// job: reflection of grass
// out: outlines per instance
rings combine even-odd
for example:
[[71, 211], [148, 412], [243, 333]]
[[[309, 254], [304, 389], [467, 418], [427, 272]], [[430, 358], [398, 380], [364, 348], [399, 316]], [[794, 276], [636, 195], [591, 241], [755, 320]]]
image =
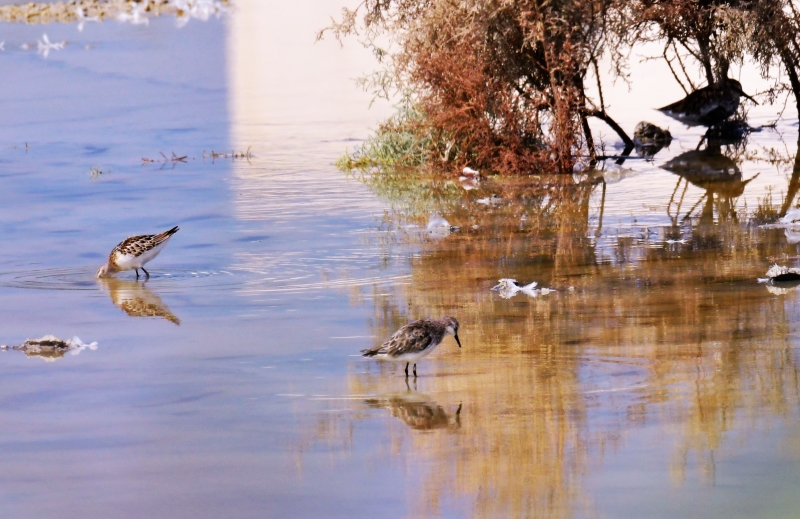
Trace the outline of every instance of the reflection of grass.
[[772, 188], [771, 186], [767, 188], [767, 193], [763, 198], [759, 197], [757, 198], [758, 204], [756, 209], [751, 216], [750, 222], [759, 225], [776, 222], [780, 215], [779, 211], [780, 210], [773, 205], [772, 194]]
[[454, 181], [443, 178], [439, 175], [423, 172], [413, 168], [389, 168], [363, 175], [362, 180], [378, 195], [388, 200], [396, 210], [400, 211], [410, 216], [417, 215], [426, 215], [432, 212], [448, 212], [460, 203], [464, 192]]
[[[442, 143], [429, 132], [420, 129], [425, 127], [425, 115], [408, 103], [404, 103], [393, 117], [381, 126], [377, 132], [366, 140], [362, 146], [351, 153], [347, 152], [336, 163], [337, 168], [346, 173], [360, 175], [361, 179], [379, 195], [390, 201], [398, 210], [414, 215], [445, 211], [457, 204], [464, 192], [456, 183], [433, 171], [428, 166], [432, 155], [437, 153]], [[444, 146], [443, 159], [447, 159], [450, 149]]]

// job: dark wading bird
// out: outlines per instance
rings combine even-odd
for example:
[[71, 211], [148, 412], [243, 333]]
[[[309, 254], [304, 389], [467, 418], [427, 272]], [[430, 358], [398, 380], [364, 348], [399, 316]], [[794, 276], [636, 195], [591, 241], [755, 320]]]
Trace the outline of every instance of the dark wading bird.
[[713, 126], [724, 121], [734, 114], [738, 108], [740, 96], [743, 96], [757, 104], [755, 100], [743, 91], [741, 85], [737, 80], [727, 78], [721, 81], [694, 91], [681, 100], [658, 109], [668, 115], [690, 126], [695, 125]]
[[142, 235], [129, 237], [119, 244], [111, 251], [107, 263], [101, 266], [96, 273], [96, 277], [101, 278], [109, 276], [121, 271], [135, 269], [137, 280], [139, 276], [138, 268], [141, 268], [149, 279], [149, 272], [144, 269], [144, 265], [156, 257], [165, 246], [173, 234], [178, 231], [180, 227], [176, 226], [169, 230], [156, 235]]
[[414, 321], [402, 327], [387, 341], [381, 345], [360, 351], [366, 357], [375, 357], [382, 360], [406, 362], [405, 373], [408, 378], [409, 363], [414, 363], [413, 374], [417, 377], [416, 368], [417, 361], [429, 354], [440, 344], [446, 335], [453, 335], [460, 348], [461, 346], [457, 333], [459, 328], [459, 322], [453, 317], [446, 316], [438, 320], [422, 319]]

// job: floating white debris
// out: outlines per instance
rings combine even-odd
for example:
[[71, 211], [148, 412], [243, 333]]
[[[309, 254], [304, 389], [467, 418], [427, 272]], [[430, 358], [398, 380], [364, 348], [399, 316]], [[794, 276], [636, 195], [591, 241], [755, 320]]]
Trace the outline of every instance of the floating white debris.
[[131, 8], [131, 12], [120, 12], [117, 16], [117, 20], [121, 22], [127, 22], [136, 25], [149, 25], [149, 19], [147, 13], [147, 8], [150, 2], [142, 2], [140, 3], [134, 3]]
[[75, 336], [69, 341], [67, 341], [71, 355], [78, 355], [82, 351], [86, 349], [93, 350], [91, 351], [97, 350], [98, 344], [96, 341], [88, 344], [82, 342], [80, 338]]
[[787, 227], [784, 231], [784, 233], [788, 243], [793, 245], [800, 243], [800, 232], [791, 230]]
[[793, 208], [788, 210], [784, 216], [778, 220], [781, 224], [788, 225], [800, 225], [800, 209], [796, 208]]
[[616, 184], [627, 178], [629, 178], [637, 175], [638, 173], [630, 168], [623, 167], [616, 164], [607, 164], [601, 173], [604, 180], [607, 184]]
[[492, 206], [498, 205], [502, 203], [503, 199], [494, 194], [489, 197], [476, 200], [478, 201], [476, 203]]
[[766, 273], [767, 278], [774, 282], [791, 281], [800, 280], [800, 268], [791, 268], [774, 264]]
[[479, 183], [478, 179], [466, 177], [463, 176], [459, 178], [462, 188], [466, 191], [469, 191], [477, 188]]
[[770, 284], [766, 286], [768, 292], [774, 295], [785, 295], [792, 291], [797, 291], [799, 287], [797, 286], [778, 286]]
[[480, 176], [480, 172], [469, 167], [465, 167], [462, 171], [462, 175], [468, 177], [478, 177]]
[[776, 222], [771, 224], [765, 224], [758, 227], [767, 229], [776, 228], [800, 227], [800, 209], [794, 208], [788, 210], [786, 214]]
[[84, 24], [88, 22], [100, 22], [100, 17], [96, 16], [87, 17], [82, 6], [76, 6], [75, 11], [78, 20], [78, 24], [77, 28], [79, 32], [82, 32], [84, 28]]
[[556, 290], [548, 288], [535, 289], [539, 284], [535, 282], [522, 286], [518, 285], [516, 279], [507, 278], [502, 278], [497, 282], [499, 283], [490, 290], [495, 291], [502, 297], [506, 299], [510, 298], [520, 292], [524, 293], [531, 297], [537, 297], [540, 295], [546, 295]]
[[443, 238], [453, 232], [457, 232], [461, 228], [452, 225], [444, 218], [440, 215], [434, 213], [430, 217], [426, 229], [428, 235], [434, 238]]
[[681, 239], [677, 240], [673, 239], [668, 239], [664, 242], [671, 245], [676, 244], [685, 244], [689, 242], [685, 239]]
[[[501, 298], [509, 299], [523, 289], [517, 284], [515, 279], [507, 278], [501, 278], [497, 285], [491, 288], [492, 291], [497, 291]], [[525, 286], [532, 290], [538, 284], [535, 282]]]
[[48, 57], [50, 50], [62, 50], [66, 44], [66, 42], [60, 42], [54, 43], [50, 41], [46, 33], [43, 36], [42, 40], [37, 41], [37, 53], [42, 54], [44, 58]]
[[440, 215], [434, 213], [430, 217], [427, 225], [427, 229], [431, 229], [441, 227], [450, 227], [450, 223], [446, 219]]

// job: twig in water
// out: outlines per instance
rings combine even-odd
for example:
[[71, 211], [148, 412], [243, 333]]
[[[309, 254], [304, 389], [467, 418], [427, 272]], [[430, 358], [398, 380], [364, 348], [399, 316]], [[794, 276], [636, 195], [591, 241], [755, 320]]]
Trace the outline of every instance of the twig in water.
[[188, 155], [180, 156], [176, 156], [174, 152], [172, 152], [171, 157], [167, 157], [163, 152], [159, 152], [163, 159], [152, 159], [145, 157], [142, 158], [142, 165], [153, 163], [161, 163], [163, 164], [172, 163], [173, 167], [179, 162], [183, 163], [187, 162]]
[[229, 153], [218, 153], [213, 150], [209, 153], [211, 154], [207, 155], [204, 149], [202, 157], [204, 161], [207, 157], [212, 159], [212, 164], [215, 159], [225, 159], [230, 158], [235, 161], [243, 159], [249, 161], [250, 163], [250, 159], [254, 157], [251, 151], [251, 146], [249, 146], [246, 151], [237, 153], [233, 150]]

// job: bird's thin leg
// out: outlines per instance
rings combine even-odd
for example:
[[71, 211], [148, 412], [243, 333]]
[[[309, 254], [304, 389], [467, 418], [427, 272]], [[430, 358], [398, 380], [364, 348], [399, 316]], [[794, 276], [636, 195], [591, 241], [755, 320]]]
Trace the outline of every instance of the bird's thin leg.
[[409, 364], [407, 361], [407, 364], [405, 368], [405, 373], [407, 379], [409, 375], [408, 370]]
[[415, 378], [417, 377], [416, 364], [414, 364], [413, 371], [414, 376]]
[[143, 267], [141, 267], [143, 271], [144, 271], [146, 275], [146, 279], [149, 279], [149, 275], [150, 276], [148, 271]]
[[139, 279], [139, 273], [138, 269], [139, 268], [135, 269], [136, 275], [136, 279]]

